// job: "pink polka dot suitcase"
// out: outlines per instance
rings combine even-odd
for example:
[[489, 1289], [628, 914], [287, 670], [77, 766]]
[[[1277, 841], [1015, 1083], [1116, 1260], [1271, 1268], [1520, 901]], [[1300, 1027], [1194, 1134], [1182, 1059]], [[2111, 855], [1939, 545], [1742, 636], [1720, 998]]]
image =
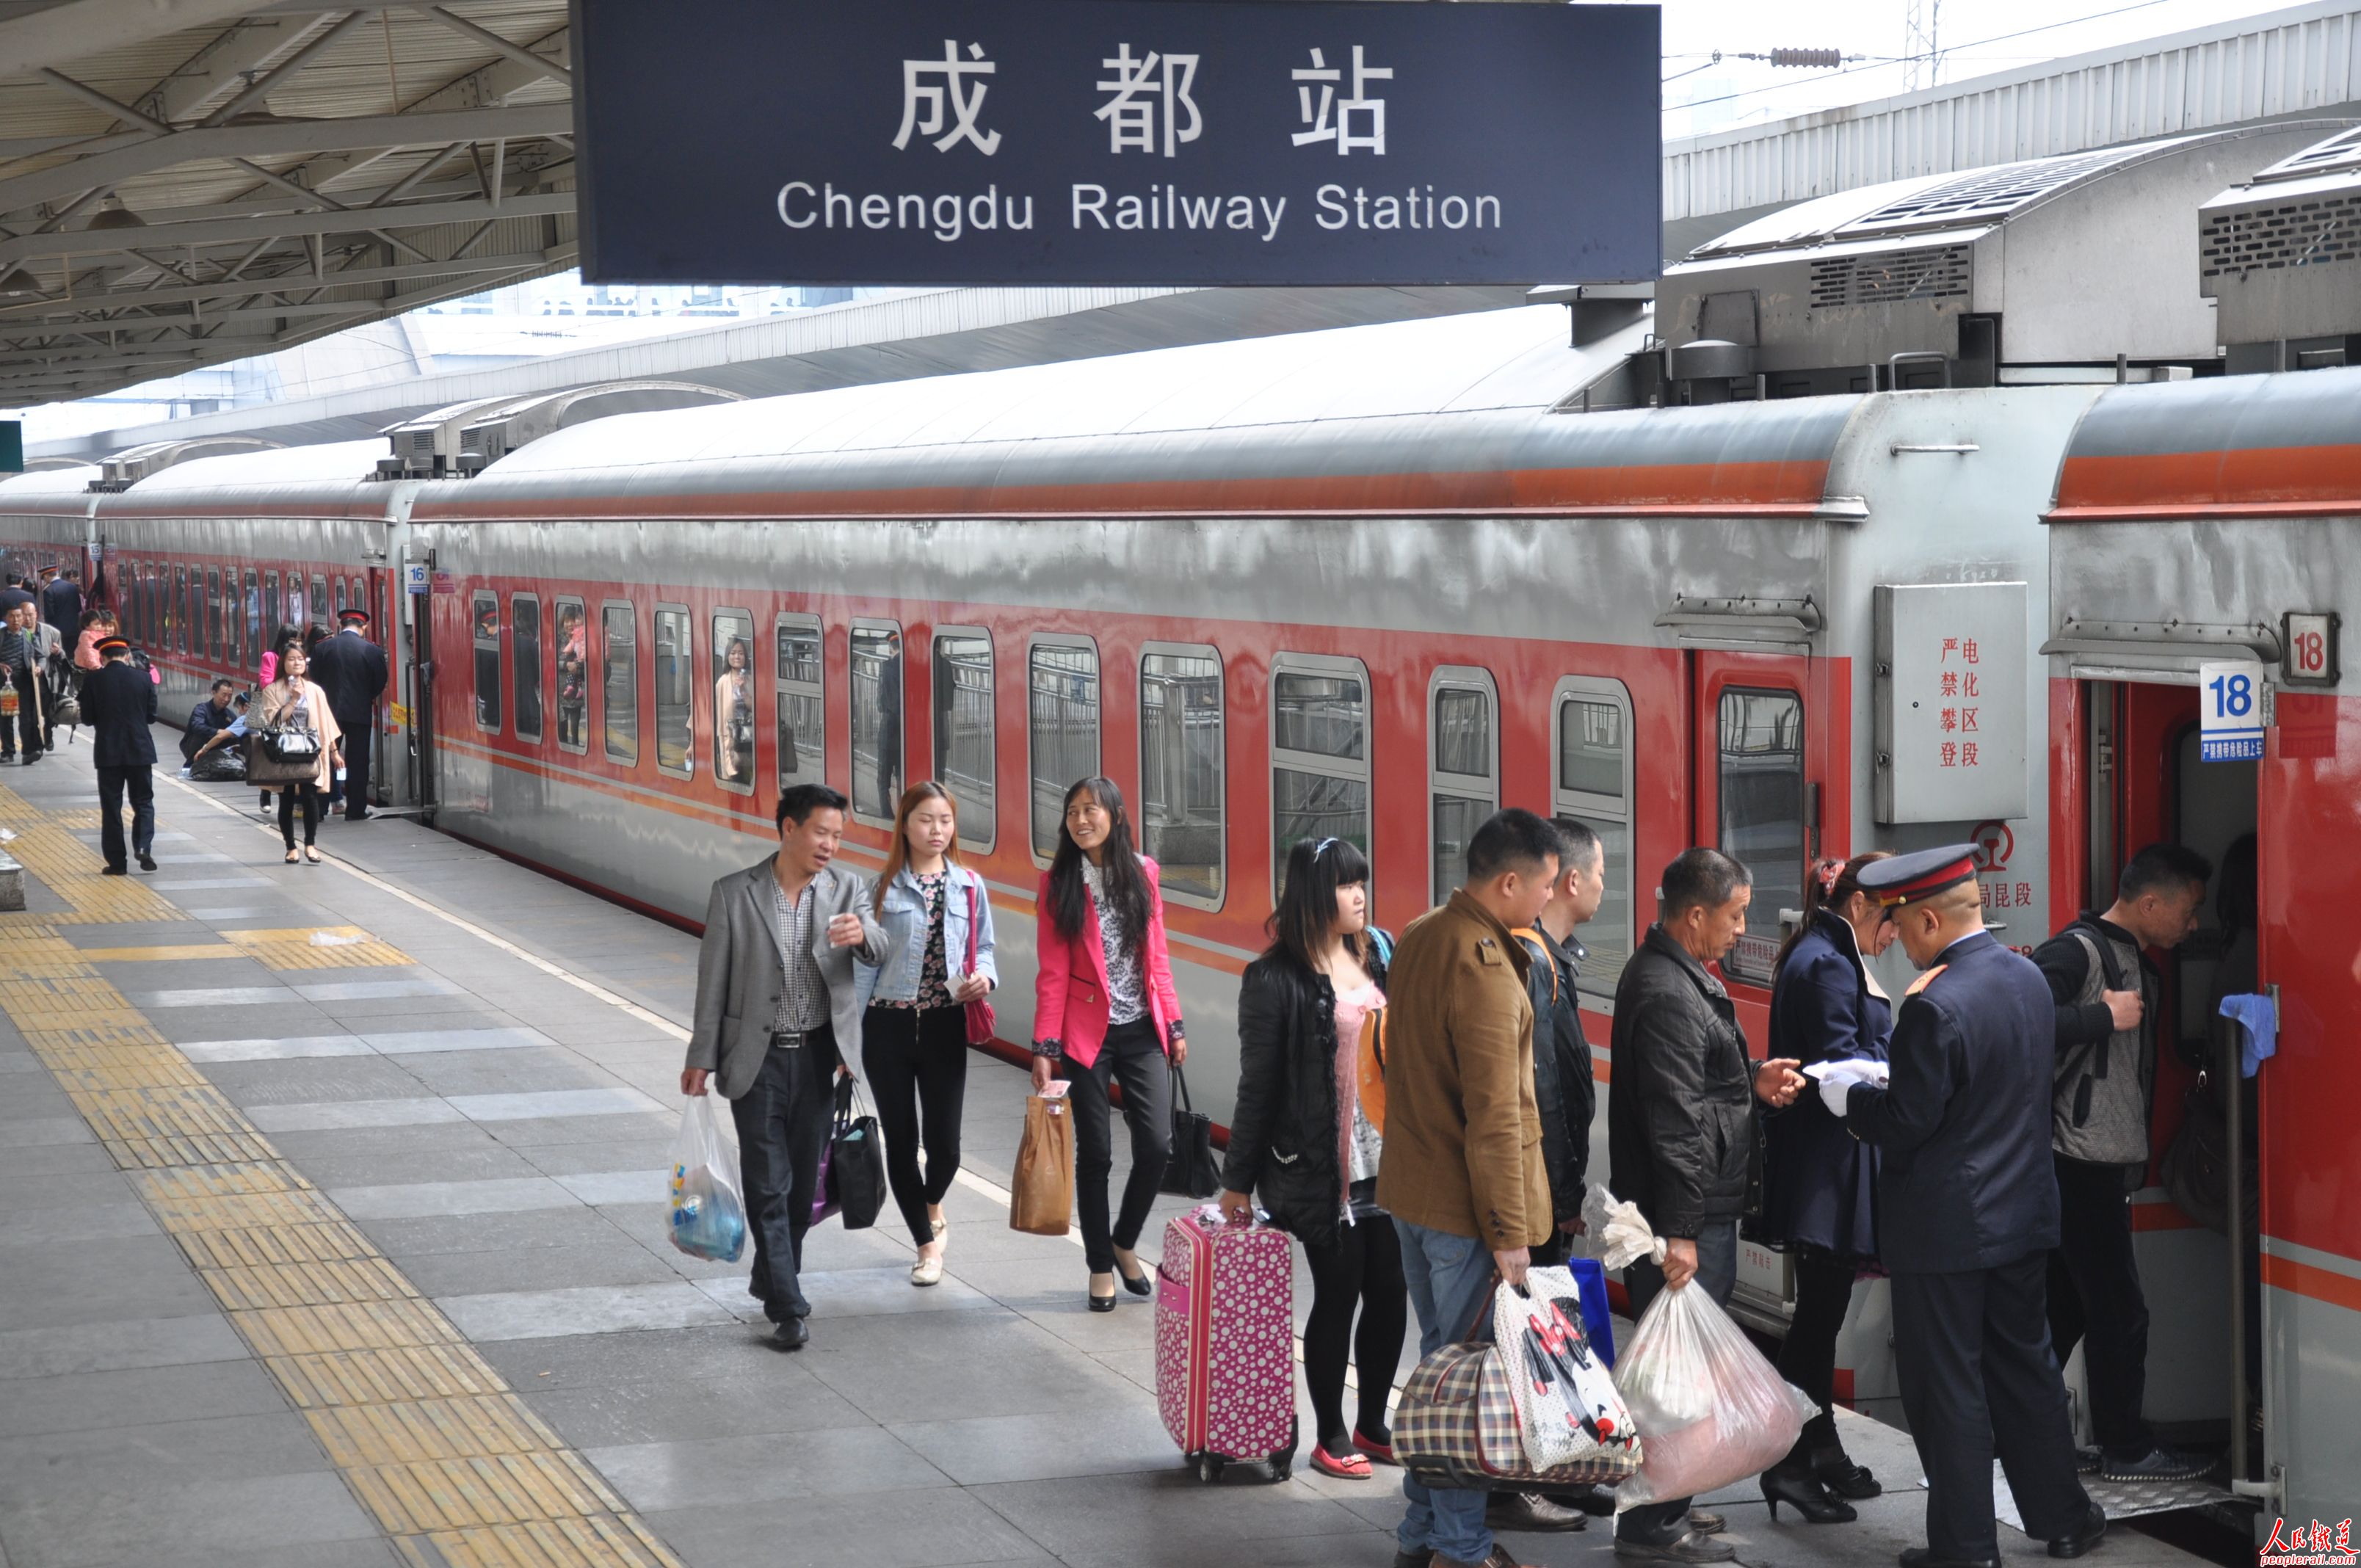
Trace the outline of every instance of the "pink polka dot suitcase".
[[1202, 1480], [1213, 1481], [1232, 1460], [1267, 1464], [1274, 1480], [1290, 1475], [1297, 1442], [1294, 1391], [1291, 1245], [1287, 1234], [1263, 1224], [1227, 1224], [1210, 1204], [1169, 1223], [1157, 1279], [1155, 1339], [1158, 1398], [1165, 1427]]

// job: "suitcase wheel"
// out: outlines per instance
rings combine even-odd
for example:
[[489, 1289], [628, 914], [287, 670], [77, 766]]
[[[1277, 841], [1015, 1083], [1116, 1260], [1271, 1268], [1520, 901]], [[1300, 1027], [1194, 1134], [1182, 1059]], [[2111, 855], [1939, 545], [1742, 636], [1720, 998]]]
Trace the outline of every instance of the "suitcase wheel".
[[1225, 1470], [1226, 1461], [1220, 1456], [1208, 1453], [1202, 1453], [1195, 1457], [1195, 1468], [1198, 1478], [1202, 1483], [1212, 1484], [1220, 1481]]

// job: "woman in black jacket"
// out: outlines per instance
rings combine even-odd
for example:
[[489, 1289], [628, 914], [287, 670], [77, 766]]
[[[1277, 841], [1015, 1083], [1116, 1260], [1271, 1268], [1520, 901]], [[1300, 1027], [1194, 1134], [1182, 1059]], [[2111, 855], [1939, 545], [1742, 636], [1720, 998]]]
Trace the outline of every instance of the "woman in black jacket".
[[[1792, 1505], [1811, 1522], [1848, 1522], [1857, 1516], [1842, 1498], [1877, 1497], [1880, 1484], [1845, 1453], [1831, 1409], [1836, 1343], [1858, 1271], [1878, 1258], [1874, 1211], [1877, 1151], [1850, 1135], [1815, 1092], [1768, 1117], [1763, 1217], [1750, 1232], [1760, 1241], [1789, 1249], [1795, 1255], [1797, 1299], [1778, 1364], [1780, 1373], [1820, 1407], [1788, 1455], [1762, 1478], [1766, 1500]], [[1871, 850], [1845, 861], [1823, 861], [1806, 880], [1804, 922], [1787, 938], [1777, 958], [1770, 1021], [1771, 1054], [1810, 1063], [1848, 1058], [1884, 1060], [1893, 1005], [1866, 965], [1894, 941], [1894, 928], [1885, 911], [1859, 886], [1861, 870], [1887, 853]]]
[[[1313, 1284], [1313, 1300], [1302, 1337], [1305, 1376], [1319, 1431], [1309, 1462], [1324, 1475], [1369, 1479], [1372, 1458], [1393, 1462], [1387, 1402], [1406, 1336], [1407, 1299], [1398, 1233], [1374, 1199], [1383, 1117], [1382, 1065], [1378, 1054], [1389, 938], [1367, 926], [1367, 861], [1354, 843], [1331, 838], [1296, 842], [1290, 853], [1282, 897], [1270, 923], [1273, 944], [1244, 973], [1238, 1012], [1241, 1070], [1220, 1202], [1226, 1218], [1249, 1216], [1256, 1190], [1272, 1221], [1302, 1242]], [[1349, 1431], [1343, 1420], [1343, 1396], [1348, 1349], [1358, 1374], [1358, 1420]]]

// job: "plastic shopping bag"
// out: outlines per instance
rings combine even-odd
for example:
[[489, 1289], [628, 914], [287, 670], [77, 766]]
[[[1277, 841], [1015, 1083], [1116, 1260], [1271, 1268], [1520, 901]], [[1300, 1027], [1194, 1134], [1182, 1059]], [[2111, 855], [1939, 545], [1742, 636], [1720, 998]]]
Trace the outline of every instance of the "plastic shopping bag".
[[1617, 1454], [1637, 1453], [1635, 1428], [1608, 1367], [1595, 1355], [1585, 1332], [1579, 1286], [1570, 1271], [1557, 1267], [1531, 1268], [1523, 1289], [1503, 1283], [1496, 1288], [1493, 1311], [1494, 1340], [1516, 1412], [1519, 1436], [1528, 1464], [1542, 1471], [1594, 1460], [1604, 1451]]
[[1074, 1166], [1071, 1106], [1064, 1097], [1034, 1095], [1027, 1098], [1025, 1126], [1016, 1163], [1009, 1224], [1014, 1231], [1059, 1237], [1067, 1234], [1074, 1195]]
[[742, 1252], [747, 1226], [745, 1207], [737, 1181], [735, 1158], [720, 1134], [710, 1093], [689, 1097], [675, 1150], [670, 1191], [671, 1240], [675, 1247], [687, 1255], [710, 1261], [735, 1262]]

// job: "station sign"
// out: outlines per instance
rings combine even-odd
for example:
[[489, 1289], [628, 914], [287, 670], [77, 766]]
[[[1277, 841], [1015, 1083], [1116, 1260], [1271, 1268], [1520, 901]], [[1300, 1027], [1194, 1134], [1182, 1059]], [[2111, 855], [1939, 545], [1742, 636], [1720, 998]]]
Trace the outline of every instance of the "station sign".
[[2256, 661], [2202, 662], [2199, 671], [2202, 762], [2261, 761], [2265, 754], [2265, 738], [2268, 721], [2267, 691], [2262, 663]]
[[1649, 280], [1660, 271], [1660, 14], [1655, 5], [1416, 5], [1113, 0], [869, 0], [856, 6], [809, 0], [572, 0], [582, 273], [595, 282], [797, 284], [1516, 284]]

